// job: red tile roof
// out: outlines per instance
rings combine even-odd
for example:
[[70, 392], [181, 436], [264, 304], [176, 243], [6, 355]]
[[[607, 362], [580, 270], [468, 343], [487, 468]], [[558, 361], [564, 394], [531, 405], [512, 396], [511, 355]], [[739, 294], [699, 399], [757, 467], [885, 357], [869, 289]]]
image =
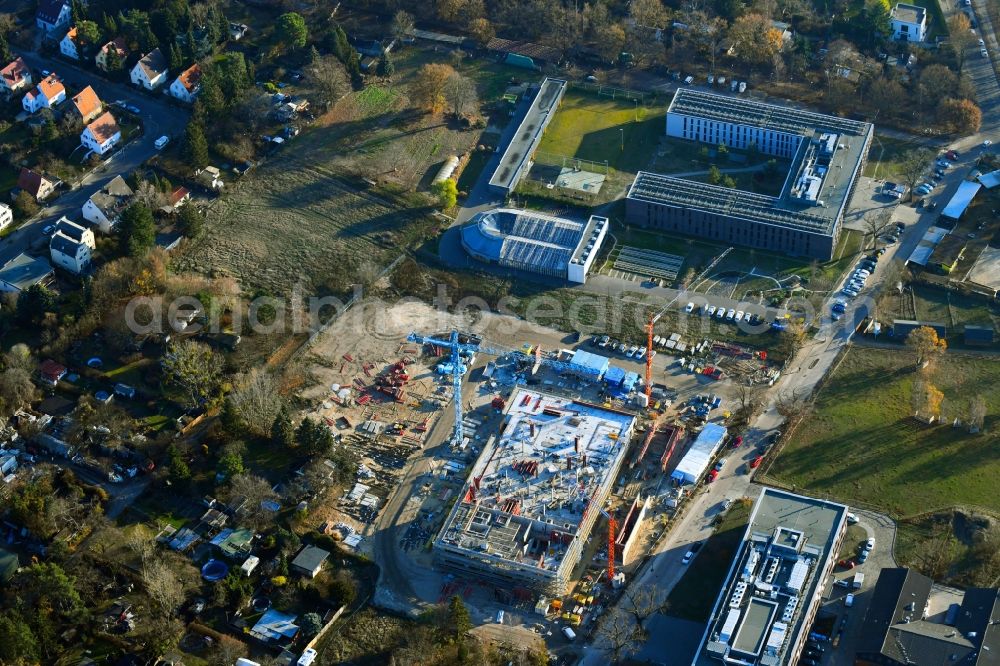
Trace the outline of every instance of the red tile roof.
[[46, 99], [51, 100], [61, 92], [66, 91], [62, 83], [55, 73], [48, 76], [38, 83], [38, 90], [45, 95]]
[[40, 363], [39, 370], [40, 374], [45, 378], [51, 381], [56, 381], [66, 374], [67, 368], [53, 360], [49, 359]]
[[88, 86], [79, 93], [73, 97], [73, 102], [79, 114], [85, 121], [90, 119], [94, 115], [100, 111], [102, 107], [102, 103], [94, 90], [91, 86]]
[[120, 131], [116, 121], [111, 112], [105, 112], [85, 128], [90, 131], [98, 143], [102, 143], [113, 136]]
[[196, 63], [183, 72], [177, 78], [189, 93], [194, 93], [200, 84], [200, 80], [202, 75], [199, 65]]
[[30, 75], [29, 69], [21, 57], [18, 57], [4, 68], [0, 72], [0, 76], [2, 76], [8, 87], [12, 88], [16, 86], [23, 80]]
[[43, 181], [46, 180], [44, 176], [26, 167], [22, 167], [17, 183], [17, 187], [27, 192], [37, 198], [39, 190]]

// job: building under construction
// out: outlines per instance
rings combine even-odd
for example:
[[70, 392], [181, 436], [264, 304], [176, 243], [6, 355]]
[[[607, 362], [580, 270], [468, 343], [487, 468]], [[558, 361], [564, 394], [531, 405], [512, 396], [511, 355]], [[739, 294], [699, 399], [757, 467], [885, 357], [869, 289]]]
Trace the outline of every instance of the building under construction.
[[500, 431], [485, 448], [473, 468], [462, 495], [445, 522], [435, 544], [436, 561], [443, 567], [507, 586], [512, 584], [550, 595], [564, 595], [583, 546], [601, 512], [623, 462], [636, 421], [634, 414], [519, 387], [509, 399]]

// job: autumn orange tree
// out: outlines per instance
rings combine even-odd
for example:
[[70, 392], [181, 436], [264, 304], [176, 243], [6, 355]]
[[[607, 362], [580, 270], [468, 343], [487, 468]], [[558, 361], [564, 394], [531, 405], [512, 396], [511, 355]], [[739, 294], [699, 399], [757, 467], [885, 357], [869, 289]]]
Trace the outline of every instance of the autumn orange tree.
[[949, 127], [960, 134], [966, 135], [975, 134], [981, 128], [982, 114], [980, 109], [972, 100], [948, 98], [942, 101], [938, 108], [938, 118], [941, 123]]
[[905, 344], [916, 356], [916, 365], [918, 369], [927, 367], [934, 358], [944, 352], [947, 348], [947, 341], [939, 338], [935, 329], [928, 326], [922, 326], [915, 329], [907, 336]]
[[415, 105], [432, 113], [436, 114], [444, 110], [446, 103], [446, 89], [449, 79], [456, 75], [456, 71], [448, 64], [430, 63], [422, 66], [418, 72], [410, 89], [410, 96]]

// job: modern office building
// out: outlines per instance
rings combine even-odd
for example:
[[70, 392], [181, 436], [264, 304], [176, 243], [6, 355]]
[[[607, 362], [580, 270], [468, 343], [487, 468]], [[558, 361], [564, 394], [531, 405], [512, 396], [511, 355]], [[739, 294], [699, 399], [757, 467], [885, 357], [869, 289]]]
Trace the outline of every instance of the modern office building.
[[460, 230], [463, 248], [473, 257], [486, 263], [560, 278], [576, 283], [584, 283], [608, 231], [609, 224], [607, 218], [592, 215], [586, 223], [525, 210], [502, 208], [479, 213]]
[[518, 387], [509, 400], [500, 432], [486, 443], [467, 480], [461, 497], [452, 509], [434, 543], [435, 561], [442, 567], [502, 586], [523, 588], [548, 595], [564, 595], [576, 563], [616, 479], [637, 419], [633, 414]]
[[506, 196], [510, 194], [517, 186], [530, 169], [533, 155], [548, 124], [553, 118], [567, 87], [567, 81], [558, 79], [545, 78], [540, 85], [530, 107], [501, 156], [500, 161], [489, 182], [491, 190]]
[[798, 662], [820, 603], [822, 586], [832, 571], [846, 531], [847, 506], [766, 487], [756, 502], [748, 526], [711, 615], [707, 629], [693, 662], [693, 666], [710, 666], [719, 662], [743, 666], [784, 666]]
[[734, 97], [684, 88], [678, 89], [666, 115], [666, 135], [714, 146], [756, 151], [792, 162], [778, 197], [649, 172], [639, 172], [626, 198], [626, 219], [629, 224], [709, 238], [721, 242], [824, 260], [832, 258], [846, 210], [863, 168], [873, 134], [872, 124]]

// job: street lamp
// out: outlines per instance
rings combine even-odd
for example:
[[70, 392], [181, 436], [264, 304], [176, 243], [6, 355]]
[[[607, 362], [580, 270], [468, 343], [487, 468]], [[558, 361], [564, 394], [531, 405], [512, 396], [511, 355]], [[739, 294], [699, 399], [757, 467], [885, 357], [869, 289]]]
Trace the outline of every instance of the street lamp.
[[621, 150], [622, 153], [624, 150], [624, 129], [620, 127]]

